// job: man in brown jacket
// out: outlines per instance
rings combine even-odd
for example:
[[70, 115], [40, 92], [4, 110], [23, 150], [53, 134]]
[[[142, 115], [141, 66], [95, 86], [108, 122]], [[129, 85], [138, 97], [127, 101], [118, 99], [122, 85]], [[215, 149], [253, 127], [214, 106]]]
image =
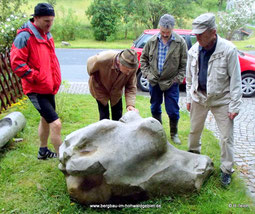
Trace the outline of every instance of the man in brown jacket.
[[135, 109], [136, 87], [136, 72], [138, 67], [138, 63], [137, 54], [133, 49], [127, 49], [120, 52], [112, 51], [104, 51], [96, 55], [89, 58], [87, 62], [87, 71], [90, 77], [89, 80], [89, 88], [92, 95], [96, 100], [98, 104], [98, 108], [100, 116], [100, 120], [105, 119], [110, 119], [109, 112], [109, 107], [108, 103], [110, 100], [112, 119], [115, 120], [119, 120], [122, 116], [122, 100], [123, 88], [125, 91], [126, 107], [127, 111], [138, 111]]

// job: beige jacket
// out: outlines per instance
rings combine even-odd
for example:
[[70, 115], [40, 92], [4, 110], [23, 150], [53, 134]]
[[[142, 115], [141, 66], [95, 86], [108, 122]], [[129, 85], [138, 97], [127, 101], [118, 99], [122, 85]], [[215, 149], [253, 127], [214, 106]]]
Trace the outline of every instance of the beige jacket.
[[161, 90], [164, 91], [169, 89], [174, 82], [182, 83], [184, 78], [186, 66], [187, 58], [187, 48], [186, 43], [183, 38], [174, 32], [172, 33], [175, 38], [171, 43], [170, 47], [167, 53], [166, 59], [164, 63], [163, 70], [161, 74], [159, 74], [158, 67], [158, 37], [157, 39], [158, 34], [154, 35], [146, 44], [143, 50], [140, 60], [141, 65], [141, 69], [143, 76], [147, 78], [149, 82], [152, 86], [159, 84]]
[[191, 103], [192, 98], [196, 102], [208, 107], [212, 106], [229, 105], [229, 112], [234, 113], [238, 113], [240, 109], [242, 95], [241, 86], [241, 75], [240, 66], [238, 58], [237, 51], [234, 45], [230, 42], [218, 36], [215, 52], [211, 56], [208, 63], [207, 80], [207, 94], [205, 95], [198, 91], [198, 84], [199, 62], [198, 58], [199, 56], [199, 46], [198, 42], [190, 49], [188, 53], [188, 57], [186, 73], [186, 81], [187, 103]]
[[104, 51], [89, 58], [87, 62], [87, 71], [90, 77], [89, 80], [89, 86], [90, 92], [95, 99], [99, 100], [105, 107], [110, 99], [111, 106], [114, 106], [121, 98], [123, 93], [123, 89], [125, 89], [126, 106], [131, 106], [135, 107], [136, 89], [137, 91], [136, 84], [136, 71], [128, 76], [116, 70], [114, 61], [118, 52], [114, 51]]

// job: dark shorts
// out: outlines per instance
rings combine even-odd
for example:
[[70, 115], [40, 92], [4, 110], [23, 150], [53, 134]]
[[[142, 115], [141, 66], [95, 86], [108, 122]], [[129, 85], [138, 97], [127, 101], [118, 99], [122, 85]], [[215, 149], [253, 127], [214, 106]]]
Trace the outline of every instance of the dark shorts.
[[32, 103], [38, 111], [42, 117], [46, 120], [47, 123], [50, 123], [58, 119], [59, 118], [55, 110], [55, 96], [51, 94], [45, 94], [29, 93], [27, 95]]

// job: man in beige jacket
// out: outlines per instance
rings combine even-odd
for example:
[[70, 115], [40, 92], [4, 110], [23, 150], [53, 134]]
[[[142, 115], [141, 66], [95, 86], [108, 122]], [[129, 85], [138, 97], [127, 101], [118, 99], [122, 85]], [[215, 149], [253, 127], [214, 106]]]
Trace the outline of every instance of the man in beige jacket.
[[215, 118], [219, 129], [221, 141], [221, 182], [223, 186], [228, 186], [231, 181], [231, 174], [233, 173], [234, 157], [233, 123], [235, 118], [238, 114], [240, 109], [242, 93], [241, 88], [241, 79], [240, 68], [237, 51], [234, 45], [230, 42], [220, 37], [216, 32], [215, 16], [211, 13], [207, 13], [201, 15], [194, 20], [192, 24], [193, 32], [196, 36], [198, 42], [188, 51], [188, 59], [186, 73], [187, 110], [190, 111], [190, 115], [191, 125], [189, 137], [189, 151], [195, 153], [201, 153], [201, 136], [207, 114], [210, 109]]
[[89, 88], [92, 95], [96, 100], [98, 104], [98, 108], [100, 117], [100, 120], [105, 119], [110, 119], [109, 108], [108, 102], [110, 101], [111, 107], [111, 114], [113, 120], [118, 120], [121, 118], [123, 109], [122, 106], [122, 98], [123, 90], [125, 91], [126, 107], [127, 111], [138, 111], [135, 109], [136, 87], [136, 72], [138, 67], [138, 63], [137, 54], [133, 49], [127, 49], [120, 52], [112, 51], [105, 51], [98, 54], [89, 58], [87, 62], [87, 71], [90, 77], [89, 80]]

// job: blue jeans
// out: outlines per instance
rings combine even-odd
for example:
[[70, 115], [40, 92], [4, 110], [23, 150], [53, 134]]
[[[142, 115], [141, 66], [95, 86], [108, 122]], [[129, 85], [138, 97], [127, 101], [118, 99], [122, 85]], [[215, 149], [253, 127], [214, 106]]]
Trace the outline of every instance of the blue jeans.
[[158, 115], [162, 113], [161, 106], [161, 105], [163, 101], [163, 94], [164, 96], [165, 108], [168, 115], [171, 120], [179, 120], [180, 117], [179, 112], [179, 107], [178, 103], [179, 99], [179, 85], [176, 83], [174, 83], [169, 89], [165, 91], [161, 91], [161, 90], [158, 84], [157, 85], [152, 87], [153, 86], [149, 85], [149, 90], [151, 98], [150, 100], [151, 106], [151, 111], [152, 115]]

